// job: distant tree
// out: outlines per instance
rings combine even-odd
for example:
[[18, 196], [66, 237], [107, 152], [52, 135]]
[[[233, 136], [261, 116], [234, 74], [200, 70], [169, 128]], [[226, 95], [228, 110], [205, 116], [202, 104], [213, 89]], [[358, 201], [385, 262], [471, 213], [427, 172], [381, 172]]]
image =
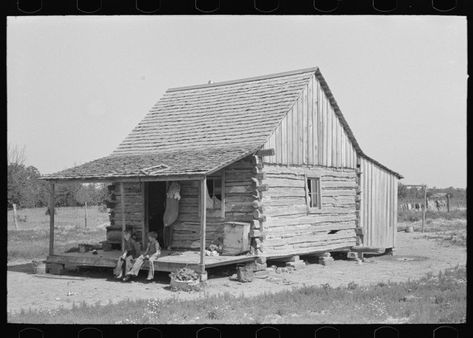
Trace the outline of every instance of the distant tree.
[[76, 201], [81, 205], [83, 205], [87, 202], [89, 204], [95, 204], [95, 189], [93, 185], [83, 184], [81, 186], [76, 193], [75, 196]]
[[405, 199], [408, 195], [408, 190], [406, 186], [401, 183], [399, 183], [398, 186], [398, 198], [401, 199]]
[[77, 200], [76, 197], [77, 192], [81, 189], [81, 183], [75, 182], [65, 182], [56, 185], [56, 204], [59, 206], [76, 206], [80, 204]]
[[108, 191], [107, 186], [106, 184], [101, 183], [99, 184], [95, 184], [94, 187], [94, 196], [93, 203], [99, 205], [99, 204], [103, 204], [108, 195]]
[[7, 154], [7, 181], [7, 195], [8, 207], [12, 207], [13, 203], [20, 207], [39, 207], [44, 205], [44, 201], [43, 197], [46, 185], [43, 181], [39, 180], [41, 175], [38, 169], [33, 166], [25, 166], [25, 149], [17, 146], [8, 145]]
[[7, 161], [8, 165], [13, 164], [20, 166], [25, 164], [25, 147], [19, 147], [18, 145], [14, 145], [8, 144], [7, 147]]

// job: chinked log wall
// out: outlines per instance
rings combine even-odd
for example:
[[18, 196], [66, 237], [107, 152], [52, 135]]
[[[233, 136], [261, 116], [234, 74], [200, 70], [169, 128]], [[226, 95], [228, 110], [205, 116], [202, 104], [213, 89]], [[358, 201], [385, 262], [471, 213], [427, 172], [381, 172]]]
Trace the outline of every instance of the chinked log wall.
[[[263, 181], [269, 188], [262, 199], [263, 205], [263, 211], [266, 216], [264, 234], [263, 251], [266, 257], [308, 253], [318, 251], [323, 251], [356, 245], [356, 204], [355, 200], [357, 188], [355, 169], [348, 169], [321, 167], [289, 167], [265, 163], [264, 167], [265, 177]], [[321, 188], [321, 209], [314, 211], [307, 211], [305, 183], [306, 175], [311, 176], [311, 174], [320, 178]]]
[[[142, 241], [142, 234], [144, 223], [144, 204], [143, 183], [123, 183], [124, 191], [124, 197], [125, 225], [132, 228], [137, 240]], [[122, 210], [121, 206], [122, 198], [120, 191], [120, 183], [114, 185], [115, 188], [114, 193], [116, 197], [116, 202], [112, 210], [111, 219], [112, 224], [111, 229], [122, 230]]]
[[[222, 217], [222, 210], [215, 210], [207, 209], [206, 236], [206, 245], [223, 236], [224, 222], [228, 221], [249, 222], [253, 219], [252, 213], [253, 209], [252, 205], [254, 190], [252, 179], [254, 165], [250, 156], [237, 162], [225, 168], [225, 197], [225, 217]], [[181, 181], [181, 198], [179, 208], [179, 215], [178, 219], [173, 226], [173, 241], [172, 246], [176, 248], [199, 248], [200, 232], [199, 201], [199, 185], [197, 181]], [[222, 171], [215, 173], [215, 175], [221, 175]]]

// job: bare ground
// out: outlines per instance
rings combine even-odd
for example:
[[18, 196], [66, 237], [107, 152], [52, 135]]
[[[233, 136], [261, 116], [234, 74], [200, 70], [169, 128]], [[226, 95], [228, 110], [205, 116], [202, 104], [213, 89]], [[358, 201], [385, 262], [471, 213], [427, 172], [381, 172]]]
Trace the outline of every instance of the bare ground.
[[204, 291], [191, 293], [169, 291], [169, 279], [166, 273], [157, 273], [155, 281], [150, 283], [144, 283], [144, 276], [140, 276], [138, 280], [130, 283], [123, 283], [110, 277], [112, 270], [87, 270], [80, 273], [60, 276], [32, 274], [31, 261], [9, 262], [7, 277], [7, 308], [10, 313], [29, 308], [33, 309], [52, 310], [60, 307], [71, 308], [74, 303], [85, 302], [89, 304], [116, 302], [126, 299], [172, 298], [191, 299], [207, 295], [226, 292], [236, 295], [252, 296], [266, 292], [276, 292], [306, 285], [320, 285], [328, 283], [331, 287], [335, 287], [353, 282], [362, 285], [366, 285], [389, 281], [402, 281], [419, 278], [430, 272], [435, 274], [444, 269], [466, 264], [466, 248], [464, 247], [433, 239], [429, 234], [397, 232], [397, 246], [394, 256], [380, 256], [368, 258], [364, 263], [358, 264], [354, 261], [336, 260], [330, 265], [308, 264], [305, 268], [289, 273], [276, 274], [272, 273], [266, 279], [256, 279], [251, 283], [241, 283], [229, 280], [224, 270], [210, 271], [210, 278]]

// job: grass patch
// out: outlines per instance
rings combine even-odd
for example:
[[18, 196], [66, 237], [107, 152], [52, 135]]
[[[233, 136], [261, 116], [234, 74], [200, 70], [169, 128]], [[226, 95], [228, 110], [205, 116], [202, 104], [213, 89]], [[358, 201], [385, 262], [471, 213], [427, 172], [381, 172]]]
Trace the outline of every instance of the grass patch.
[[361, 286], [350, 282], [348, 286], [333, 288], [327, 285], [318, 287], [309, 286], [272, 294], [265, 294], [253, 297], [233, 296], [228, 293], [216, 296], [205, 295], [195, 300], [157, 299], [130, 301], [123, 301], [116, 304], [98, 305], [88, 305], [84, 303], [76, 305], [70, 310], [60, 309], [53, 311], [42, 311], [30, 310], [8, 315], [8, 322], [35, 323], [141, 324], [158, 324], [247, 323], [379, 323], [457, 323], [466, 321], [466, 268], [458, 266], [435, 275], [429, 274], [419, 280], [396, 283], [390, 282], [367, 286]]
[[[440, 218], [433, 219], [427, 219], [424, 228], [424, 237], [428, 239], [433, 239], [444, 245], [451, 245], [455, 246], [466, 247], [467, 235], [466, 229], [467, 225], [466, 219], [457, 218], [455, 219], [447, 220]], [[422, 232], [422, 227], [421, 222], [418, 221], [414, 222], [399, 223], [398, 230], [403, 231], [408, 225], [413, 226], [415, 232]]]
[[[13, 221], [13, 216], [9, 211], [7, 246], [9, 261], [19, 259], [39, 259], [46, 258], [49, 248], [49, 216], [45, 214], [45, 208], [19, 209], [18, 214], [24, 221], [18, 222], [18, 230], [16, 230]], [[85, 229], [84, 218], [84, 210], [80, 207], [64, 207], [57, 209], [57, 213], [55, 217], [55, 249], [58, 252], [63, 252], [77, 245], [82, 242], [96, 243], [106, 239], [106, 231], [105, 227], [109, 224], [107, 212], [101, 212], [98, 207], [90, 207], [88, 210], [88, 225]]]

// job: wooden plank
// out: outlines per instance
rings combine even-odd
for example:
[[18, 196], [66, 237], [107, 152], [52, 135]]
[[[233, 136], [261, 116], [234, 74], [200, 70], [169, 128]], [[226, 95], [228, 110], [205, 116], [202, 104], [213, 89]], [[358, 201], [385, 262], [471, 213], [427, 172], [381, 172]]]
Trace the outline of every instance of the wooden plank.
[[[275, 137], [275, 132], [273, 132], [269, 139], [268, 144], [268, 148], [276, 148]], [[265, 160], [268, 161], [272, 163], [274, 163], [276, 158], [276, 155], [274, 155], [270, 157]]]
[[181, 181], [198, 180], [204, 176], [199, 174], [200, 175], [181, 175], [146, 177], [100, 177], [78, 178], [69, 178], [49, 180], [44, 179], [50, 182], [69, 182], [92, 183], [118, 183], [122, 182], [129, 183], [150, 182], [159, 181]]
[[287, 138], [286, 142], [287, 144], [286, 146], [287, 160], [285, 164], [292, 164], [293, 162], [292, 153], [293, 155], [293, 142], [292, 117], [292, 113], [294, 108], [291, 108], [291, 109], [286, 117], [286, 127], [287, 133], [286, 131]]
[[281, 156], [281, 163], [287, 163], [288, 154], [287, 147], [288, 149], [287, 129], [287, 119], [288, 118], [284, 117], [281, 124], [280, 123], [281, 133], [281, 139], [280, 150], [282, 155]]
[[[221, 185], [221, 217], [223, 218], [225, 217], [226, 207], [226, 195], [225, 191], [226, 183], [226, 170], [224, 169], [222, 170]], [[273, 151], [274, 154], [274, 149], [272, 149]]]
[[297, 134], [298, 136], [296, 141], [298, 146], [297, 159], [298, 157], [297, 163], [299, 164], [303, 164], [303, 151], [304, 147], [303, 138], [303, 124], [302, 126], [303, 120], [303, 95], [300, 95], [302, 96], [298, 99], [297, 106], [297, 114], [296, 118], [297, 124]]
[[[51, 255], [47, 257], [47, 263], [68, 264], [82, 266], [115, 267], [116, 261], [120, 254], [120, 250], [108, 252], [111, 254], [105, 255], [103, 253], [96, 255], [75, 253], [74, 255], [67, 254], [59, 255]], [[162, 256], [154, 263], [156, 271], [164, 271], [171, 272], [186, 266], [200, 272], [199, 257], [198, 252], [184, 252], [179, 255], [168, 255], [168, 253], [164, 251]], [[249, 262], [255, 260], [256, 256], [249, 256], [244, 255], [240, 256], [220, 256], [214, 257], [210, 256], [206, 257], [206, 267], [208, 268], [245, 262]], [[144, 270], [148, 270], [148, 265], [146, 264], [142, 266]]]
[[268, 156], [273, 156], [275, 153], [275, 149], [271, 149], [273, 148], [269, 149], [261, 149], [256, 152], [256, 155], [259, 156], [263, 157]]
[[[281, 162], [283, 158], [283, 154], [284, 150], [283, 151], [282, 134], [282, 125], [284, 122], [285, 118], [283, 118], [283, 120], [273, 133], [274, 137], [274, 144], [275, 154], [272, 158], [275, 160], [271, 161], [267, 161], [265, 157], [265, 162], [276, 163], [281, 163]], [[255, 170], [259, 170], [256, 167]]]
[[205, 274], [205, 255], [206, 233], [206, 182], [207, 180], [205, 176], [200, 182], [200, 261], [199, 265], [201, 274]]
[[329, 123], [328, 127], [329, 131], [329, 166], [333, 167], [335, 166], [334, 161], [334, 154], [335, 150], [334, 143], [334, 129], [333, 124], [334, 114], [328, 101], [327, 102], [327, 108], [329, 119]]
[[315, 164], [314, 161], [314, 150], [315, 146], [313, 134], [313, 78], [311, 77], [308, 87], [308, 99], [307, 97], [308, 105], [308, 119], [307, 123], [308, 137], [308, 164]]
[[[123, 182], [120, 182], [120, 195], [121, 215], [121, 227], [122, 233], [126, 228], [126, 222], [125, 203], [124, 184]], [[123, 252], [124, 248], [124, 244], [125, 245], [123, 236], [122, 235], [121, 247]]]
[[320, 165], [321, 163], [321, 158], [320, 151], [321, 153], [320, 132], [320, 115], [319, 88], [319, 81], [314, 79], [315, 83], [314, 84], [315, 95], [314, 114], [314, 144], [316, 145], [314, 157], [314, 164]]
[[265, 249], [265, 254], [267, 259], [271, 259], [288, 256], [296, 254], [302, 255], [303, 253], [308, 255], [328, 251], [335, 250], [352, 247], [354, 244], [354, 240], [344, 242], [342, 241], [332, 244], [319, 245], [315, 246], [311, 243], [309, 247], [283, 247], [280, 249], [274, 249], [269, 247]]
[[321, 91], [321, 127], [322, 137], [321, 135], [322, 141], [322, 161], [319, 165], [327, 166], [327, 148], [326, 143], [327, 145], [326, 138], [326, 133], [327, 135], [326, 128], [327, 125], [326, 120], [326, 111], [325, 106], [326, 108], [325, 97], [324, 95]]
[[55, 224], [54, 220], [55, 214], [55, 185], [54, 183], [50, 183], [50, 194], [49, 205], [50, 221], [49, 242], [49, 255], [54, 255], [54, 228]]
[[142, 186], [142, 190], [143, 208], [143, 217], [142, 236], [142, 247], [146, 247], [147, 243], [148, 223], [148, 183], [144, 182], [143, 182], [139, 184], [143, 185]]
[[397, 193], [397, 180], [395, 176], [391, 175], [392, 185], [392, 207], [391, 211], [392, 223], [393, 238], [392, 245], [393, 248], [396, 247], [396, 243], [397, 223], [396, 217], [397, 213], [397, 201], [398, 197]]
[[298, 107], [297, 106], [297, 101], [292, 110], [292, 115], [291, 113], [292, 121], [292, 141], [291, 139], [292, 145], [292, 163], [294, 164], [298, 164], [298, 151], [299, 145], [297, 141], [298, 140], [297, 119], [297, 111]]
[[308, 142], [308, 124], [307, 103], [307, 97], [308, 85], [306, 85], [304, 91], [303, 89], [302, 110], [302, 117], [300, 125], [301, 125], [302, 145], [302, 159], [301, 163], [303, 164], [307, 164], [308, 162], [308, 152], [307, 150], [309, 145]]
[[336, 122], [337, 120], [337, 132], [338, 130], [337, 137], [337, 167], [343, 167], [342, 162], [342, 135], [343, 131], [339, 120], [337, 116]]
[[324, 108], [325, 114], [324, 112], [325, 122], [324, 120], [325, 126], [325, 137], [324, 135], [325, 143], [325, 162], [324, 162], [326, 166], [331, 166], [331, 147], [330, 126], [330, 120], [329, 103], [328, 99], [324, 96]]

